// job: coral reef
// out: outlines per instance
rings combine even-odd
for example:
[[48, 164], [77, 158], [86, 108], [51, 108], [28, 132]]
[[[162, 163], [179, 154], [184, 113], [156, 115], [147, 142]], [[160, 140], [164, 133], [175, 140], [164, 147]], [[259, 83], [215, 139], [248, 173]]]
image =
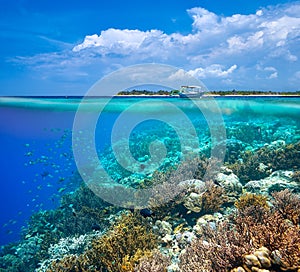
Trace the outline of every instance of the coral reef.
[[299, 196], [293, 193], [287, 189], [284, 190], [279, 192], [274, 192], [272, 195], [273, 198], [272, 203], [273, 205], [283, 218], [290, 220], [294, 225], [299, 225], [300, 223], [300, 200]]
[[[202, 155], [188, 159], [180, 164], [175, 164], [176, 160], [164, 163], [164, 167], [150, 175], [143, 177], [131, 175], [121, 179], [120, 183], [132, 183], [134, 188], [147, 188], [156, 185], [150, 200], [149, 215], [145, 219], [137, 212], [121, 212], [121, 218], [110, 227], [115, 217], [120, 214], [120, 210], [110, 205], [94, 195], [90, 189], [83, 185], [74, 192], [64, 195], [59, 210], [41, 211], [33, 215], [20, 243], [5, 247], [0, 257], [0, 271], [37, 271], [42, 272], [59, 271], [101, 271], [105, 272], [154, 271], [243, 271], [296, 271], [300, 269], [300, 218], [299, 181], [299, 142], [286, 144], [282, 139], [259, 148], [253, 148], [247, 143], [232, 139], [227, 155], [227, 165], [215, 171], [210, 168], [210, 159]], [[137, 159], [141, 161], [146, 160], [147, 153], [142, 158], [136, 153]], [[172, 140], [166, 139], [167, 144], [172, 146]]]
[[212, 213], [220, 211], [223, 204], [224, 205], [228, 200], [228, 199], [225, 193], [225, 189], [222, 187], [215, 184], [211, 181], [209, 181], [205, 183], [205, 192], [203, 193], [202, 200], [202, 209], [204, 213]]
[[[300, 228], [296, 221], [287, 221], [280, 211], [281, 205], [278, 204], [271, 208], [267, 207], [265, 197], [252, 196], [246, 195], [238, 204], [239, 208], [236, 214], [232, 217], [230, 221], [217, 224], [215, 228], [211, 228], [210, 226], [204, 227], [201, 237], [194, 240], [192, 243], [180, 257], [180, 266], [183, 271], [253, 271], [264, 271], [263, 269], [270, 268], [270, 271], [299, 271], [300, 267]], [[290, 192], [286, 191], [275, 194], [274, 203], [279, 199], [285, 199], [282, 195], [289, 197], [291, 205], [299, 202], [294, 200], [296, 196]], [[296, 206], [290, 206], [290, 209], [298, 209], [297, 203]], [[256, 205], [248, 204], [252, 202]]]
[[299, 185], [294, 181], [292, 177], [294, 172], [293, 171], [285, 170], [277, 170], [279, 171], [274, 171], [271, 175], [263, 179], [250, 181], [245, 184], [244, 189], [245, 189], [250, 192], [254, 193], [258, 193], [267, 195], [271, 195], [273, 192], [280, 191], [286, 189], [288, 189], [294, 191], [299, 191]]
[[266, 271], [270, 271], [266, 269], [272, 267], [272, 262], [270, 254], [271, 253], [267, 248], [263, 247], [261, 247], [252, 254], [243, 255], [244, 263], [243, 267], [240, 266], [240, 267], [232, 269], [231, 272], [241, 272], [262, 271], [260, 272]]
[[48, 258], [44, 259], [40, 264], [39, 262], [39, 267], [34, 271], [39, 272], [46, 272], [50, 266], [54, 262], [58, 262], [62, 259], [66, 257], [70, 262], [73, 257], [79, 254], [81, 254], [89, 248], [92, 241], [93, 240], [100, 237], [103, 234], [99, 232], [93, 232], [91, 233], [73, 237], [69, 237], [60, 239], [58, 243], [52, 244], [48, 250]]
[[[185, 224], [191, 227], [195, 224], [198, 217], [205, 214], [212, 214], [221, 211], [229, 199], [226, 194], [225, 189], [211, 181], [204, 182], [200, 180], [194, 179], [192, 180], [185, 180], [177, 184], [167, 183], [155, 187], [158, 191], [156, 196], [151, 199], [151, 208], [153, 211], [153, 219], [158, 220], [168, 220], [173, 225]], [[176, 195], [171, 201], [164, 203], [166, 196], [172, 194]]]
[[82, 185], [73, 193], [64, 195], [62, 198], [60, 209], [45, 211], [41, 211], [33, 215], [28, 223], [28, 227], [23, 235], [27, 237], [35, 236], [37, 233], [45, 237], [43, 246], [43, 249], [47, 250], [49, 246], [49, 242], [56, 243], [60, 239], [69, 236], [84, 234], [92, 231], [96, 225], [98, 229], [104, 230], [106, 228], [110, 225], [107, 215], [114, 212], [116, 213], [118, 209], [106, 203], [100, 198], [95, 195], [91, 190], [84, 185]]
[[171, 264], [171, 262], [170, 258], [164, 255], [158, 251], [154, 251], [151, 256], [147, 257], [144, 257], [140, 259], [139, 264], [135, 266], [134, 271], [137, 272], [163, 272], [167, 271], [167, 267]]
[[284, 267], [282, 262], [280, 253], [277, 251], [271, 252], [268, 248], [264, 247], [262, 247], [257, 250], [256, 249], [253, 253], [249, 254], [243, 256], [243, 266], [240, 266], [229, 271], [232, 272], [250, 272], [254, 271], [261, 272], [284, 271], [297, 272], [299, 271], [299, 267], [298, 265], [286, 267]]
[[241, 183], [244, 184], [249, 181], [252, 180], [258, 180], [264, 178], [268, 176], [269, 172], [268, 172], [270, 167], [262, 167], [262, 164], [259, 159], [259, 155], [253, 151], [247, 150], [241, 155], [241, 160], [234, 161], [236, 162], [228, 165], [228, 168], [232, 169], [233, 172], [238, 176]]
[[284, 142], [280, 148], [267, 147], [269, 146], [264, 147], [257, 151], [257, 155], [258, 155], [261, 162], [265, 164], [271, 164], [273, 171], [280, 170], [287, 170], [291, 169], [295, 170], [299, 169], [300, 165], [300, 142], [298, 142], [294, 144], [285, 144]]
[[266, 196], [249, 193], [247, 193], [243, 195], [234, 203], [236, 208], [240, 211], [242, 211], [250, 207], [257, 207], [255, 206], [261, 207], [265, 209], [269, 209], [269, 206], [267, 202], [268, 198]]
[[274, 171], [279, 170], [298, 170], [300, 166], [300, 142], [293, 144], [286, 144], [282, 142], [279, 147], [274, 143], [263, 147], [256, 151], [247, 150], [242, 154], [240, 159], [234, 163], [227, 166], [233, 170], [233, 171], [240, 179], [243, 184], [251, 180], [258, 180], [266, 177]]
[[239, 178], [233, 173], [231, 169], [225, 167], [221, 167], [221, 172], [217, 174], [214, 178], [215, 181], [223, 187], [228, 195], [236, 196], [242, 193], [242, 187], [243, 187], [239, 180]]
[[9, 271], [13, 272], [24, 271], [29, 271], [34, 269], [37, 265], [39, 260], [43, 254], [41, 254], [41, 248], [43, 241], [43, 235], [36, 234], [36, 236], [25, 238], [21, 243], [17, 244], [12, 244], [5, 247], [0, 257], [0, 272]]
[[78, 271], [106, 271], [110, 272], [119, 271], [123, 272], [128, 271], [133, 271], [134, 267], [138, 262], [140, 258], [146, 255], [150, 255], [151, 250], [157, 247], [158, 243], [157, 237], [155, 236], [142, 217], [129, 213], [123, 213], [120, 220], [109, 231], [99, 238], [92, 241], [91, 248], [75, 258], [74, 255], [68, 255], [57, 262], [53, 262], [49, 270], [47, 271], [75, 271], [75, 266]]
[[[99, 198], [86, 186], [82, 185], [73, 194], [67, 194], [62, 197], [61, 205], [60, 209], [44, 211], [40, 211], [32, 215], [29, 221], [26, 229], [24, 229], [22, 242], [17, 245], [8, 245], [5, 250], [2, 257], [3, 261], [0, 265], [0, 268], [11, 270], [26, 271], [21, 267], [25, 267], [29, 271], [33, 271], [43, 259], [51, 258], [51, 254], [48, 250], [52, 244], [58, 243], [60, 239], [90, 233], [95, 229], [100, 230], [105, 230], [110, 224], [108, 214], [115, 214], [119, 209], [109, 205]], [[16, 257], [16, 261], [12, 260]]]
[[271, 212], [257, 208], [255, 209], [250, 209], [242, 214], [240, 213], [235, 219], [235, 224], [239, 233], [243, 233], [247, 240], [252, 244], [253, 248], [257, 249], [263, 246], [267, 248], [280, 259], [278, 262], [282, 270], [287, 270], [296, 267], [300, 268], [300, 256], [299, 252], [300, 244], [300, 230], [298, 225], [294, 225], [286, 221], [277, 210]]
[[244, 254], [248, 253], [251, 247], [240, 233], [235, 232], [228, 223], [221, 223], [214, 229], [208, 226], [203, 228], [203, 232], [200, 238], [195, 239], [192, 243], [180, 257], [180, 268], [182, 272], [205, 271], [217, 271], [224, 272], [235, 267], [242, 265], [242, 258]]
[[207, 181], [199, 188], [190, 188], [186, 190], [186, 195], [183, 199], [183, 206], [188, 210], [192, 212], [205, 214], [208, 213], [213, 213], [221, 210], [222, 205], [227, 202], [227, 196], [225, 195], [225, 191], [222, 187], [215, 184], [211, 181]]

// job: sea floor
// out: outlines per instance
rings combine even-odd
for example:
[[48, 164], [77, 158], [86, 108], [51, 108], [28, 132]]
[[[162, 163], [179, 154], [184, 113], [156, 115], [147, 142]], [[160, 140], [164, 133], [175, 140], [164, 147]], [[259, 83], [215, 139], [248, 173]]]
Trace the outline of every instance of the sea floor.
[[[9, 154], [12, 145], [15, 149], [14, 156], [2, 155], [3, 162], [18, 161], [22, 166], [17, 174], [5, 174], [11, 182], [5, 186], [7, 194], [15, 195], [20, 182], [24, 180], [26, 189], [34, 192], [33, 197], [20, 192], [19, 205], [31, 198], [30, 208], [21, 210], [26, 214], [19, 237], [3, 244], [0, 254], [0, 271], [165, 271], [175, 272], [208, 271], [300, 271], [300, 98], [277, 97], [225, 98], [218, 97], [192, 101], [181, 99], [116, 98], [111, 101], [101, 99], [89, 100], [87, 104], [79, 105], [80, 100], [52, 99], [29, 100], [0, 99], [2, 139], [7, 145], [2, 154]], [[3, 217], [8, 217], [17, 209], [10, 208]], [[3, 116], [11, 117], [9, 125]], [[8, 230], [11, 220], [2, 228]]]

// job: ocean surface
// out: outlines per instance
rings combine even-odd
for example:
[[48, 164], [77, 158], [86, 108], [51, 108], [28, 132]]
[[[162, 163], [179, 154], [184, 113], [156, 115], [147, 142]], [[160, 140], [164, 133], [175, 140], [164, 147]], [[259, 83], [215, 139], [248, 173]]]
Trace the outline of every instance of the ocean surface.
[[[204, 98], [197, 100], [174, 98], [108, 98], [88, 98], [83, 101], [79, 98], [33, 98], [1, 97], [0, 102], [0, 136], [1, 148], [0, 159], [1, 179], [0, 202], [0, 246], [13, 242], [18, 242], [26, 231], [27, 222], [32, 215], [45, 210], [60, 209], [62, 195], [73, 194], [82, 182], [81, 171], [77, 168], [90, 163], [92, 167], [95, 159], [88, 156], [95, 150], [106, 174], [116, 182], [128, 186], [138, 186], [145, 178], [149, 179], [155, 170], [168, 171], [175, 165], [186, 159], [191, 154], [202, 153], [209, 157], [215, 152], [223, 162], [232, 163], [240, 158], [238, 154], [228, 151], [230, 147], [239, 148], [235, 151], [257, 150], [267, 145], [296, 144], [300, 139], [300, 97], [228, 97]], [[126, 142], [126, 148], [122, 146], [122, 141]], [[132, 158], [128, 159], [128, 149]], [[114, 153], [117, 153], [118, 159], [114, 158]], [[77, 153], [74, 159], [74, 147]], [[84, 157], [78, 159], [78, 154]], [[137, 162], [134, 166], [128, 164]], [[151, 156], [153, 161], [148, 163]], [[154, 141], [157, 145], [151, 145]]]

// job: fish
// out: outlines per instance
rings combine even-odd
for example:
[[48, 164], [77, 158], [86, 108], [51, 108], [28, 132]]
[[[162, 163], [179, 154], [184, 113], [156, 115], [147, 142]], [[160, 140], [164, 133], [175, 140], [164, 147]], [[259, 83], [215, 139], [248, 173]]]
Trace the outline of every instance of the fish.
[[57, 181], [62, 182], [66, 179], [63, 177], [59, 177], [59, 180]]
[[60, 193], [64, 192], [66, 189], [65, 187], [61, 187], [63, 188], [59, 188], [58, 191]]
[[140, 212], [141, 215], [146, 218], [146, 217], [150, 217], [154, 215], [154, 213], [151, 209], [145, 208], [143, 209], [141, 209]]

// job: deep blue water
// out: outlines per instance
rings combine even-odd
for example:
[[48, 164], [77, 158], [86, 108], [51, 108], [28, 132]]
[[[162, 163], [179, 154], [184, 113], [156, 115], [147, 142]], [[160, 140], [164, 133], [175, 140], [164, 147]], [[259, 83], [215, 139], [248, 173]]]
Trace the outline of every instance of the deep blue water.
[[1, 245], [19, 238], [20, 227], [24, 226], [25, 222], [34, 211], [45, 208], [51, 208], [58, 205], [57, 189], [65, 183], [58, 181], [60, 177], [69, 177], [74, 169], [74, 165], [73, 161], [68, 161], [68, 156], [70, 156], [70, 134], [74, 113], [72, 112], [59, 112], [35, 109], [31, 108], [7, 107], [0, 107], [0, 129], [1, 149], [0, 162], [2, 175], [1, 180], [2, 187], [0, 200], [1, 214], [0, 223], [1, 227], [0, 234]]
[[[55, 208], [59, 206], [60, 196], [67, 192], [72, 192], [78, 185], [78, 179], [73, 178], [76, 171], [72, 150], [72, 131], [74, 118], [80, 99], [50, 99], [0, 98], [0, 136], [1, 148], [0, 159], [1, 179], [0, 202], [0, 246], [19, 239], [21, 229], [32, 214], [38, 210]], [[222, 114], [228, 138], [248, 142], [251, 146], [260, 145], [277, 140], [283, 140], [287, 142], [297, 141], [300, 129], [300, 98], [265, 97], [261, 98], [253, 97], [221, 97], [216, 99]], [[169, 116], [179, 122], [180, 118], [166, 107], [160, 105], [160, 99], [153, 100], [149, 103], [133, 109], [117, 132], [121, 135], [133, 119], [146, 119], [150, 108], [157, 110], [150, 110], [151, 118], [138, 126], [131, 134], [132, 152], [136, 160], [148, 155], [148, 149], [142, 146], [143, 141], [148, 141], [166, 139], [164, 133], [168, 133], [168, 137], [174, 140], [167, 150], [172, 155], [176, 150], [180, 151], [180, 144], [175, 132], [159, 119], [163, 116]], [[94, 98], [85, 103], [86, 120], [89, 120], [89, 114], [102, 110], [101, 118], [97, 124], [96, 133], [96, 147], [99, 152], [107, 152], [110, 145], [111, 131], [117, 119], [124, 110], [141, 100], [137, 98], [122, 98], [114, 99], [109, 106], [103, 108], [103, 100]], [[195, 126], [199, 139], [200, 145], [204, 146], [209, 141], [210, 133], [207, 123], [199, 109], [188, 100], [174, 99], [163, 99], [164, 103], [171, 103], [182, 110]], [[246, 126], [252, 136], [248, 140], [242, 137], [243, 130]], [[138, 139], [142, 141], [137, 149], [135, 144]], [[199, 103], [208, 104], [204, 98]], [[213, 123], [217, 127], [219, 123]], [[212, 116], [217, 113], [211, 112]]]

